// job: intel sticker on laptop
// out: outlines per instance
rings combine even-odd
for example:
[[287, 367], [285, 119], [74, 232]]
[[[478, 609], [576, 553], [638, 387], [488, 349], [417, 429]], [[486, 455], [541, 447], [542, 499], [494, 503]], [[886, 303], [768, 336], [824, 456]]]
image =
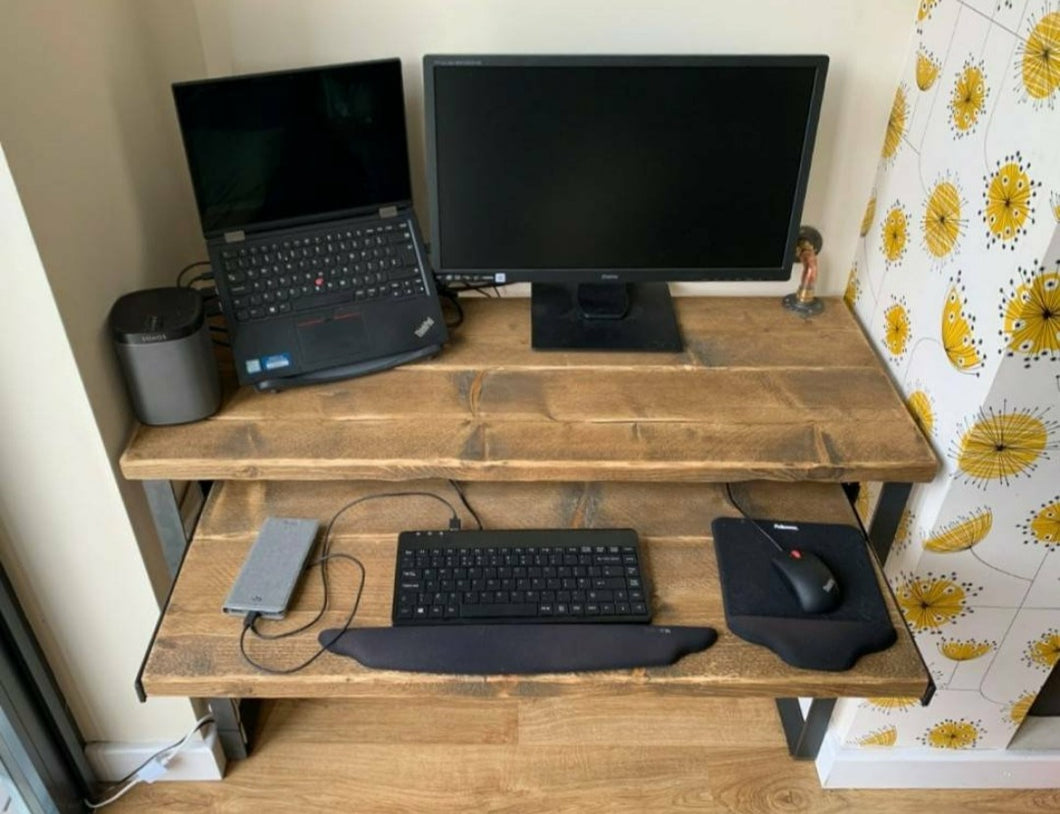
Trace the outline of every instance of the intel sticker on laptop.
[[289, 366], [293, 363], [289, 354], [284, 353], [282, 354], [275, 354], [262, 358], [262, 366], [266, 371], [270, 371], [284, 368]]
[[245, 365], [247, 373], [252, 375], [265, 371], [272, 371], [288, 367], [293, 363], [289, 354], [283, 353], [272, 355], [258, 359], [250, 359], [246, 360]]

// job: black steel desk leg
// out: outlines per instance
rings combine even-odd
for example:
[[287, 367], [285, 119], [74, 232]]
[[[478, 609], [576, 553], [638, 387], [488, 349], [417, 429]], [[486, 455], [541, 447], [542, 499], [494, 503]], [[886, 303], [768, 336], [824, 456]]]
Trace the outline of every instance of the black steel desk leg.
[[[171, 483], [167, 480], [146, 480], [143, 485], [171, 580], [176, 578], [189, 542], [186, 535], [179, 505]], [[226, 757], [230, 759], [247, 758], [249, 737], [256, 721], [259, 703], [255, 700], [244, 700], [229, 698], [214, 698], [208, 700], [210, 710], [214, 717], [219, 739]]]
[[811, 760], [816, 758], [825, 734], [836, 702], [836, 698], [815, 698], [811, 700], [808, 712], [804, 718], [798, 698], [777, 698], [776, 703], [788, 744], [789, 752], [793, 758], [801, 760]]
[[894, 482], [883, 483], [880, 496], [869, 529], [869, 540], [881, 565], [885, 563], [892, 545], [912, 488], [912, 483]]
[[178, 570], [188, 543], [179, 506], [170, 480], [148, 480], [143, 482], [143, 486], [161, 545], [163, 555], [172, 581]]

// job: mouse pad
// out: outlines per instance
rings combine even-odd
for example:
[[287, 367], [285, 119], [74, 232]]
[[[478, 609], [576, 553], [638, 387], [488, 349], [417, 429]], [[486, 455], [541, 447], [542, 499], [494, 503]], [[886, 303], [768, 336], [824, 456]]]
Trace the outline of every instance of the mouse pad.
[[831, 611], [819, 614], [803, 613], [793, 593], [770, 561], [781, 553], [751, 521], [743, 518], [717, 518], [711, 523], [727, 624], [733, 633], [744, 640], [768, 647], [787, 663], [798, 668], [831, 671], [849, 670], [861, 655], [885, 649], [894, 643], [897, 636], [886, 609], [864, 538], [858, 529], [845, 525], [756, 519], [783, 548], [798, 548], [819, 555], [837, 579], [841, 592], [840, 603]]

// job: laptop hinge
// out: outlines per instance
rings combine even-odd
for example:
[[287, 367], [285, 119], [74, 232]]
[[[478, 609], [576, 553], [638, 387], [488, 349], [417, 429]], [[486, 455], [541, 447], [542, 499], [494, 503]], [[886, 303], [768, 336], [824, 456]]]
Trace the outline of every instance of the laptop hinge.
[[227, 232], [224, 233], [224, 238], [226, 243], [241, 242], [245, 240], [245, 233], [242, 229], [237, 231]]
[[382, 218], [388, 218], [395, 217], [398, 213], [397, 206], [387, 206], [379, 209], [379, 216]]

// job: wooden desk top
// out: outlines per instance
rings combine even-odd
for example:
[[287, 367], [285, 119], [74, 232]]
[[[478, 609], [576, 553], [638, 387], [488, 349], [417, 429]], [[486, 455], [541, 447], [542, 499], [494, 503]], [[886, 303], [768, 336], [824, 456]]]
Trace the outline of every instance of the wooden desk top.
[[[237, 648], [242, 620], [222, 614], [221, 605], [265, 515], [317, 517], [325, 524], [340, 507], [361, 495], [420, 488], [445, 497], [457, 507], [466, 528], [475, 527], [451, 486], [443, 481], [419, 481], [392, 487], [385, 483], [232, 481], [215, 486], [179, 575], [145, 668], [142, 684], [149, 695], [262, 697], [373, 696], [534, 696], [636, 692], [662, 695], [696, 693], [739, 696], [922, 697], [928, 685], [928, 674], [886, 588], [884, 593], [899, 640], [887, 650], [863, 657], [850, 671], [835, 673], [790, 668], [768, 649], [739, 640], [726, 627], [710, 531], [710, 520], [719, 515], [737, 516], [719, 485], [706, 484], [470, 482], [465, 485], [467, 498], [488, 528], [573, 527], [635, 527], [641, 535], [657, 624], [711, 625], [719, 631], [718, 643], [667, 668], [525, 677], [447, 676], [365, 669], [353, 660], [327, 653], [293, 676], [267, 675], [244, 663]], [[344, 514], [334, 527], [332, 550], [355, 554], [364, 564], [367, 576], [355, 626], [389, 626], [397, 532], [412, 528], [445, 528], [450, 514], [431, 499], [406, 497], [366, 502]], [[736, 487], [737, 498], [751, 514], [807, 521], [854, 523], [850, 508], [837, 485], [757, 482]], [[248, 651], [258, 660], [277, 669], [297, 664], [317, 650], [316, 631], [341, 625], [352, 604], [359, 572], [343, 559], [332, 565], [332, 606], [318, 628], [288, 640], [261, 641], [248, 637]], [[313, 618], [322, 597], [316, 572], [306, 576], [287, 620], [262, 624], [265, 632], [294, 628]]]
[[130, 479], [402, 480], [436, 477], [466, 480], [715, 482], [759, 479], [798, 481], [928, 481], [939, 464], [844, 303], [830, 299], [823, 314], [806, 320], [783, 309], [778, 300], [762, 298], [687, 298], [675, 300], [686, 349], [680, 354], [573, 352], [541, 352], [530, 350], [529, 299], [467, 300], [465, 320], [438, 358], [362, 378], [268, 395], [231, 387], [220, 411], [209, 420], [176, 427], [138, 427], [121, 459], [122, 472]]

